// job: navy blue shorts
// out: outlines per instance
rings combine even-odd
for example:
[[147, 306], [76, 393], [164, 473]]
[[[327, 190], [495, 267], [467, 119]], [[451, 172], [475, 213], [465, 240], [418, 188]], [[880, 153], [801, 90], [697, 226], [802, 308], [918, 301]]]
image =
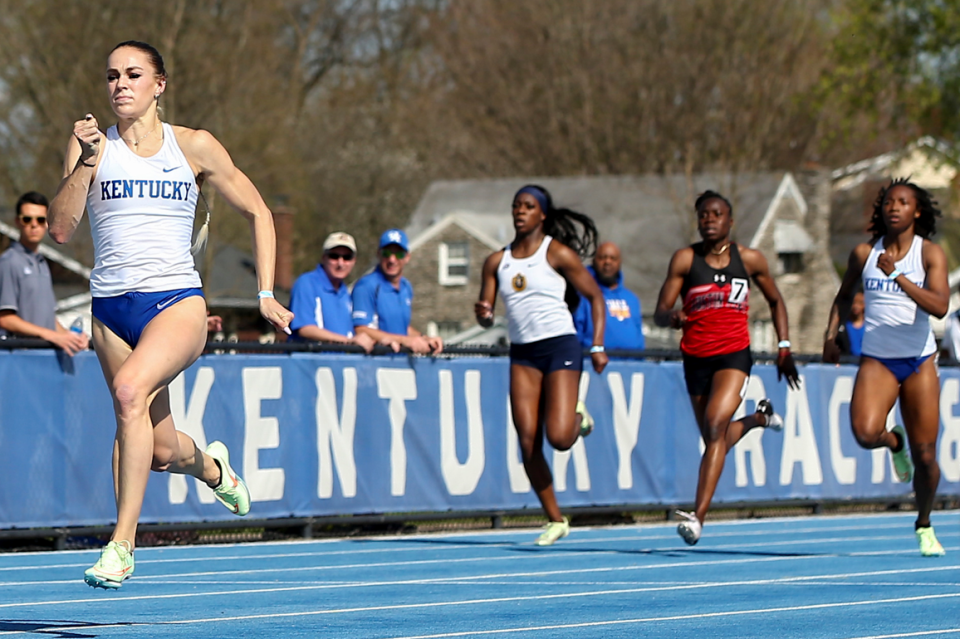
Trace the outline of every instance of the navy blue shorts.
[[720, 370], [733, 369], [742, 371], [749, 377], [753, 361], [749, 347], [740, 351], [726, 354], [701, 358], [684, 354], [683, 361], [684, 376], [689, 396], [705, 396], [709, 394], [712, 384], [713, 375]]
[[93, 297], [92, 302], [92, 315], [132, 347], [136, 347], [142, 333], [147, 324], [162, 311], [175, 303], [192, 296], [204, 296], [201, 288], [188, 288], [178, 290], [148, 293], [133, 292], [113, 297], [101, 298]]
[[582, 373], [583, 365], [583, 356], [582, 347], [577, 336], [573, 334], [554, 337], [524, 344], [510, 344], [510, 363], [535, 368], [545, 374], [558, 370], [574, 370]]
[[918, 371], [922, 364], [934, 354], [931, 354], [923, 357], [897, 358], [883, 358], [871, 356], [865, 356], [878, 361], [886, 367], [896, 378], [901, 385], [909, 376]]

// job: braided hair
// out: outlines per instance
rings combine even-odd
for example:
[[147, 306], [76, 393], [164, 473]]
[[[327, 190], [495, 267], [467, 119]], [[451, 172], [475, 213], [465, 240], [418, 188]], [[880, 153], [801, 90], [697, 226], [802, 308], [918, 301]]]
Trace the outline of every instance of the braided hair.
[[936, 233], [936, 218], [942, 217], [941, 211], [937, 206], [937, 202], [933, 199], [928, 191], [912, 182], [911, 183], [908, 177], [893, 179], [890, 184], [880, 189], [878, 196], [875, 202], [870, 224], [868, 231], [872, 234], [874, 241], [887, 234], [887, 228], [883, 218], [884, 202], [890, 190], [897, 186], [904, 186], [910, 188], [914, 194], [920, 215], [914, 222], [914, 232], [922, 238], [928, 239]]
[[[552, 196], [543, 186], [530, 184], [518, 190], [514, 197], [514, 202], [521, 193], [529, 193], [538, 201], [545, 216], [543, 227], [545, 233], [574, 251], [584, 260], [594, 256], [598, 242], [598, 232], [592, 219], [587, 215], [565, 208], [554, 207]], [[572, 312], [576, 310], [580, 300], [578, 292], [568, 281], [565, 293], [565, 301]]]

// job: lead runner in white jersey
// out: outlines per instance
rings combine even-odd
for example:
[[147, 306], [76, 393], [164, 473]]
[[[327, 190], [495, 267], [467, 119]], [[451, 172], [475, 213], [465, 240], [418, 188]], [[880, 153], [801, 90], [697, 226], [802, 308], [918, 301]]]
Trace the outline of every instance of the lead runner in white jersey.
[[[594, 346], [590, 349], [593, 368], [599, 374], [608, 363], [603, 344], [606, 309], [600, 290], [581, 262], [581, 255], [591, 252], [596, 243], [596, 230], [591, 219], [583, 214], [554, 207], [549, 193], [543, 187], [528, 185], [517, 192], [513, 198], [512, 212], [516, 236], [510, 245], [488, 257], [483, 266], [481, 295], [475, 306], [475, 315], [482, 326], [492, 326], [494, 306], [498, 289], [506, 307], [510, 337], [510, 395], [513, 421], [518, 435], [525, 471], [549, 519], [548, 525], [535, 543], [548, 546], [569, 533], [569, 521], [561, 515], [553, 488], [551, 471], [542, 451], [544, 435], [556, 450], [569, 450], [580, 436], [590, 433], [592, 422], [582, 403], [578, 402], [578, 391], [583, 362], [582, 351], [565, 297], [567, 282], [591, 301], [594, 325]], [[574, 221], [584, 228], [579, 236], [575, 231]]]
[[[134, 572], [133, 551], [138, 520], [150, 470], [189, 474], [210, 484], [216, 497], [238, 515], [249, 511], [249, 495], [241, 479], [231, 470], [226, 446], [216, 441], [201, 452], [191, 437], [174, 429], [166, 385], [199, 357], [206, 341], [206, 307], [189, 249], [199, 180], [208, 182], [250, 222], [257, 273], [261, 314], [278, 329], [286, 329], [293, 315], [272, 297], [276, 243], [272, 216], [253, 184], [234, 164], [223, 146], [208, 132], [163, 124], [159, 119], [158, 102], [168, 83], [161, 55], [149, 44], [132, 41], [117, 45], [106, 60], [106, 87], [117, 124], [104, 134], [91, 114], [76, 122], [66, 153], [63, 179], [48, 212], [50, 235], [60, 244], [70, 239], [87, 208], [91, 215], [96, 262], [91, 281], [94, 304], [93, 342], [113, 398], [117, 424], [113, 463], [118, 518], [115, 529], [97, 564], [85, 572], [85, 582], [94, 587], [119, 588]], [[90, 463], [90, 468], [103, 468], [105, 464]]]
[[[945, 554], [931, 527], [930, 515], [940, 477], [936, 448], [939, 431], [939, 378], [935, 358], [936, 346], [928, 316], [942, 317], [948, 312], [949, 294], [946, 259], [942, 249], [928, 238], [935, 233], [935, 220], [941, 214], [925, 190], [906, 180], [897, 180], [881, 190], [874, 208], [871, 227], [872, 241], [858, 245], [850, 255], [848, 267], [830, 314], [823, 352], [823, 362], [838, 363], [840, 352], [836, 339], [841, 321], [840, 308], [848, 309], [859, 280], [864, 285], [865, 329], [861, 360], [850, 405], [852, 431], [863, 448], [890, 448], [899, 480], [906, 482], [913, 478], [918, 514], [914, 528], [922, 556], [937, 556]], [[899, 397], [904, 425], [887, 432], [885, 419]]]

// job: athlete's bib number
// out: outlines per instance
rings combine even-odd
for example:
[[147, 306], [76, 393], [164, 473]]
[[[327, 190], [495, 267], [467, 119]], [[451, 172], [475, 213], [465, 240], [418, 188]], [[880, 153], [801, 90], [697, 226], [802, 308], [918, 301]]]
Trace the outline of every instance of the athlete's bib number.
[[741, 278], [731, 278], [731, 290], [727, 301], [732, 304], [742, 304], [747, 298], [749, 287], [748, 280]]

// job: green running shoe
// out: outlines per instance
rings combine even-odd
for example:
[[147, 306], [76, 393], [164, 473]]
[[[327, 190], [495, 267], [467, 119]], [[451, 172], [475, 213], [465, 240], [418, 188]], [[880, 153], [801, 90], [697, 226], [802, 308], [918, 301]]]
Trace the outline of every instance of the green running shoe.
[[134, 572], [134, 555], [131, 545], [128, 541], [124, 540], [119, 542], [111, 541], [102, 549], [100, 559], [90, 568], [85, 571], [84, 580], [90, 587], [109, 589], [119, 589], [122, 585], [123, 581], [131, 577]]
[[587, 410], [585, 403], [582, 401], [578, 401], [576, 407], [576, 413], [581, 415], [582, 418], [580, 426], [580, 437], [582, 438], [587, 436], [592, 432], [594, 425], [594, 420]]
[[912, 481], [914, 468], [909, 453], [907, 442], [907, 436], [904, 428], [900, 425], [896, 425], [890, 432], [898, 434], [902, 443], [902, 449], [898, 452], [891, 451], [892, 459], [897, 477], [900, 482], [905, 483]]
[[564, 516], [562, 522], [550, 522], [544, 527], [544, 531], [538, 538], [535, 543], [539, 546], [548, 546], [553, 545], [558, 539], [568, 536], [570, 528], [568, 519]]
[[213, 489], [215, 497], [232, 512], [240, 516], [246, 515], [250, 509], [250, 496], [248, 488], [240, 477], [234, 472], [229, 463], [229, 453], [227, 448], [221, 441], [215, 441], [206, 448], [205, 452], [219, 463], [221, 471], [221, 480], [220, 485]]
[[945, 555], [945, 550], [937, 539], [932, 526], [928, 527], [923, 527], [916, 529], [916, 535], [920, 550], [921, 555], [926, 557], [939, 556]]

